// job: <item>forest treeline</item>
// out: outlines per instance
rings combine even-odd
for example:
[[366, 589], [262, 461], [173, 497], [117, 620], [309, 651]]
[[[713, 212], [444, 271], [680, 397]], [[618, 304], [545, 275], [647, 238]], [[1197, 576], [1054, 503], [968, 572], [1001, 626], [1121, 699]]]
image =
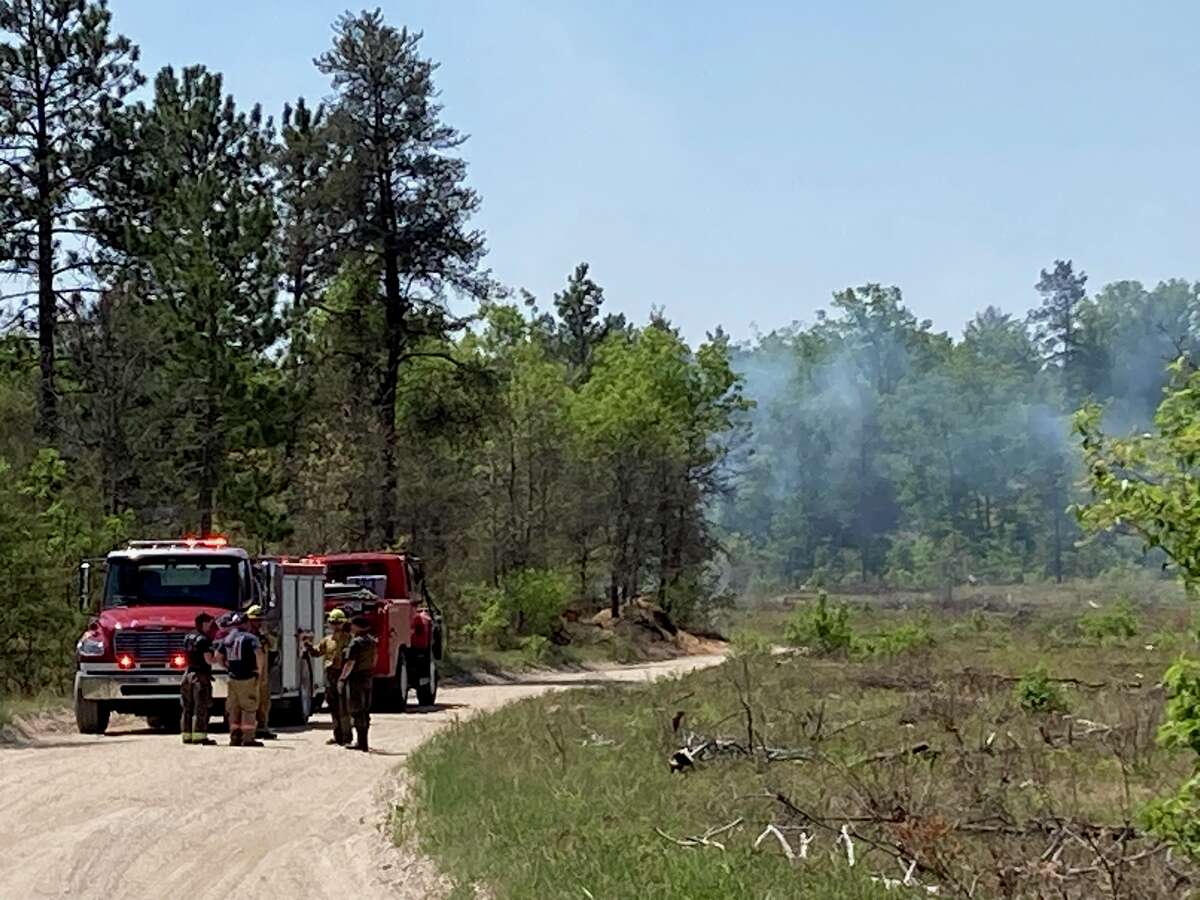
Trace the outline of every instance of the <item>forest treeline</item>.
[[1019, 317], [989, 306], [970, 319], [960, 340], [935, 331], [904, 306], [899, 289], [874, 285], [840, 291], [811, 327], [794, 326], [765, 335], [735, 352], [734, 367], [746, 377], [746, 392], [757, 404], [752, 415], [754, 440], [736, 457], [737, 491], [721, 500], [719, 514], [739, 588], [849, 583], [945, 589], [973, 580], [995, 583], [1094, 576], [1129, 565], [1161, 569], [1162, 555], [1144, 553], [1140, 542], [1112, 533], [1083, 537], [1071, 507], [1086, 499], [1079, 442], [1072, 434], [1072, 415], [1087, 402], [1103, 405], [1105, 431], [1118, 434], [1151, 430], [1172, 361], [1200, 351], [1200, 284], [1171, 279], [1150, 289], [1135, 281], [1119, 281], [1089, 295], [1086, 274], [1061, 259], [1031, 280], [1033, 309]]
[[142, 76], [134, 43], [113, 33], [107, 4], [80, 0], [0, 1], [0, 445], [0, 564], [16, 585], [0, 608], [1, 681], [27, 691], [58, 676], [78, 626], [70, 601], [75, 563], [129, 537], [221, 532], [252, 550], [293, 553], [401, 546], [421, 555], [455, 622], [497, 643], [554, 624], [544, 607], [580, 600], [614, 604], [646, 590], [683, 617], [706, 597], [715, 546], [707, 513], [726, 476], [725, 459], [747, 407], [724, 335], [691, 347], [662, 315], [637, 325], [609, 312], [585, 264], [564, 274], [563, 290], [541, 301], [499, 285], [485, 266], [485, 237], [472, 222], [480, 204], [460, 151], [465, 138], [445, 120], [421, 35], [390, 25], [378, 11], [342, 15], [316, 66], [330, 81], [321, 102], [298, 98], [273, 116], [228, 96], [219, 74], [197, 65]]
[[71, 601], [75, 563], [130, 538], [220, 531], [253, 551], [302, 552], [401, 546], [421, 555], [457, 626], [497, 643], [552, 630], [565, 603], [613, 604], [645, 592], [684, 620], [730, 589], [841, 581], [918, 585], [1091, 574], [1138, 555], [1108, 538], [1083, 544], [1069, 512], [1080, 460], [1068, 437], [1068, 415], [1089, 397], [1110, 402], [1108, 425], [1143, 428], [1157, 402], [1168, 359], [1195, 347], [1197, 285], [1117, 283], [1089, 296], [1083, 274], [1061, 261], [1041, 275], [1042, 303], [1023, 319], [988, 308], [955, 340], [912, 315], [896, 288], [870, 285], [837, 293], [828, 316], [735, 346], [720, 328], [693, 347], [661, 312], [638, 324], [612, 313], [586, 264], [579, 264], [552, 298], [535, 298], [497, 283], [489, 269], [459, 132], [445, 119], [420, 35], [389, 24], [377, 10], [338, 17], [330, 47], [314, 61], [330, 91], [271, 113], [228, 96], [219, 74], [198, 65], [143, 75], [134, 42], [113, 32], [107, 4], [91, 0], [0, 0], [0, 558], [13, 586], [0, 609], [0, 691], [60, 683], [79, 621]]

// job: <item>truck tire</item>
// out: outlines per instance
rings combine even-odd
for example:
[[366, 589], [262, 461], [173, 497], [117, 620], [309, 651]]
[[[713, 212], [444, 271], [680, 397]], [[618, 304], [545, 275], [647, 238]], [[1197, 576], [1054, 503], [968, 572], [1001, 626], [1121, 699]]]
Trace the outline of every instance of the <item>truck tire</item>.
[[106, 732], [109, 722], [111, 710], [98, 701], [88, 701], [76, 695], [74, 707], [75, 715], [78, 731], [82, 734], [102, 735]]
[[436, 657], [431, 648], [418, 656], [414, 662], [415, 668], [413, 680], [416, 684], [417, 703], [422, 706], [433, 706], [436, 700], [438, 685], [438, 675]]
[[404, 652], [404, 648], [400, 647], [400, 653], [396, 653], [396, 676], [392, 681], [392, 707], [395, 707], [397, 713], [404, 713], [408, 708], [408, 659]]
[[154, 714], [146, 716], [147, 726], [151, 729], [160, 733], [169, 734], [179, 733], [182, 724], [179, 715]]

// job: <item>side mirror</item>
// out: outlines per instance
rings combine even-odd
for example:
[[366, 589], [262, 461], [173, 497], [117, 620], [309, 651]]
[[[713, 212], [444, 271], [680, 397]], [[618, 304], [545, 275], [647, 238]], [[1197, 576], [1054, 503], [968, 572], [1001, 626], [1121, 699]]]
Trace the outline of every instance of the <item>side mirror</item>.
[[90, 602], [90, 582], [91, 564], [85, 561], [80, 564], [78, 572], [78, 603], [80, 611], [86, 611]]

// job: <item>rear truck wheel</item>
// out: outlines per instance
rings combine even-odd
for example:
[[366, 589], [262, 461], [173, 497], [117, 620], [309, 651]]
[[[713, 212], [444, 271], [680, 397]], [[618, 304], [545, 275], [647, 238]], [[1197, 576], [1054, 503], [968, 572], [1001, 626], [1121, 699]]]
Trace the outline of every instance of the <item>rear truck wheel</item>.
[[438, 685], [438, 676], [436, 658], [431, 648], [418, 656], [415, 662], [414, 680], [416, 681], [416, 692], [418, 704], [422, 706], [433, 706], [436, 700]]
[[78, 731], [82, 734], [103, 735], [106, 731], [109, 723], [111, 710], [98, 701], [86, 700], [77, 695], [75, 699], [74, 710]]
[[398, 652], [396, 663], [396, 673], [394, 677], [393, 703], [397, 712], [406, 712], [408, 705], [408, 696], [410, 684], [406, 653], [402, 647]]

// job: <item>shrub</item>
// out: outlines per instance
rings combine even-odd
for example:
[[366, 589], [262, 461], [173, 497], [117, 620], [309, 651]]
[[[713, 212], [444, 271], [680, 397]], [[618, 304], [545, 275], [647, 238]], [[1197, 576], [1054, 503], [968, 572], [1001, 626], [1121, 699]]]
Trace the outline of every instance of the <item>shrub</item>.
[[1061, 689], [1054, 683], [1050, 681], [1046, 669], [1041, 665], [1025, 673], [1015, 687], [1014, 692], [1019, 705], [1028, 712], [1041, 712], [1066, 711], [1067, 705]]
[[541, 635], [532, 635], [523, 639], [521, 646], [522, 659], [528, 664], [535, 665], [544, 662], [549, 657], [552, 647], [551, 640]]
[[566, 608], [571, 588], [567, 578], [556, 571], [531, 569], [518, 572], [506, 577], [500, 587], [484, 584], [467, 585], [462, 592], [462, 606], [474, 610], [474, 621], [465, 631], [479, 645], [503, 649], [514, 645], [513, 634], [548, 637], [558, 629], [562, 613]]
[[796, 612], [785, 627], [785, 641], [795, 646], [806, 646], [823, 655], [846, 654], [852, 647], [854, 639], [849, 620], [849, 609], [844, 603], [830, 607], [826, 592], [820, 591], [815, 605]]
[[528, 569], [512, 574], [504, 580], [503, 590], [508, 607], [516, 617], [516, 628], [522, 634], [548, 636], [558, 629], [562, 614], [568, 605], [570, 594], [570, 582], [564, 575], [552, 570]]
[[734, 657], [765, 655], [770, 654], [772, 647], [771, 642], [759, 633], [741, 630], [733, 633], [730, 642], [730, 654]]
[[862, 646], [869, 655], [878, 656], [896, 656], [934, 646], [936, 642], [925, 621], [903, 623], [881, 633]]
[[1132, 603], [1126, 598], [1122, 598], [1111, 609], [1086, 614], [1079, 619], [1079, 630], [1091, 640], [1100, 641], [1110, 638], [1125, 639], [1134, 637], [1138, 631], [1138, 620]]
[[502, 596], [496, 596], [481, 610], [477, 619], [470, 629], [470, 633], [477, 644], [503, 649], [510, 628], [510, 616], [507, 610]]
[[[1158, 733], [1159, 744], [1169, 748], [1188, 749], [1200, 754], [1200, 661], [1182, 657], [1165, 674], [1163, 683], [1168, 695], [1164, 721]], [[1187, 781], [1174, 795], [1153, 801], [1143, 810], [1142, 817], [1146, 827], [1194, 859], [1200, 859], [1200, 774]]]

